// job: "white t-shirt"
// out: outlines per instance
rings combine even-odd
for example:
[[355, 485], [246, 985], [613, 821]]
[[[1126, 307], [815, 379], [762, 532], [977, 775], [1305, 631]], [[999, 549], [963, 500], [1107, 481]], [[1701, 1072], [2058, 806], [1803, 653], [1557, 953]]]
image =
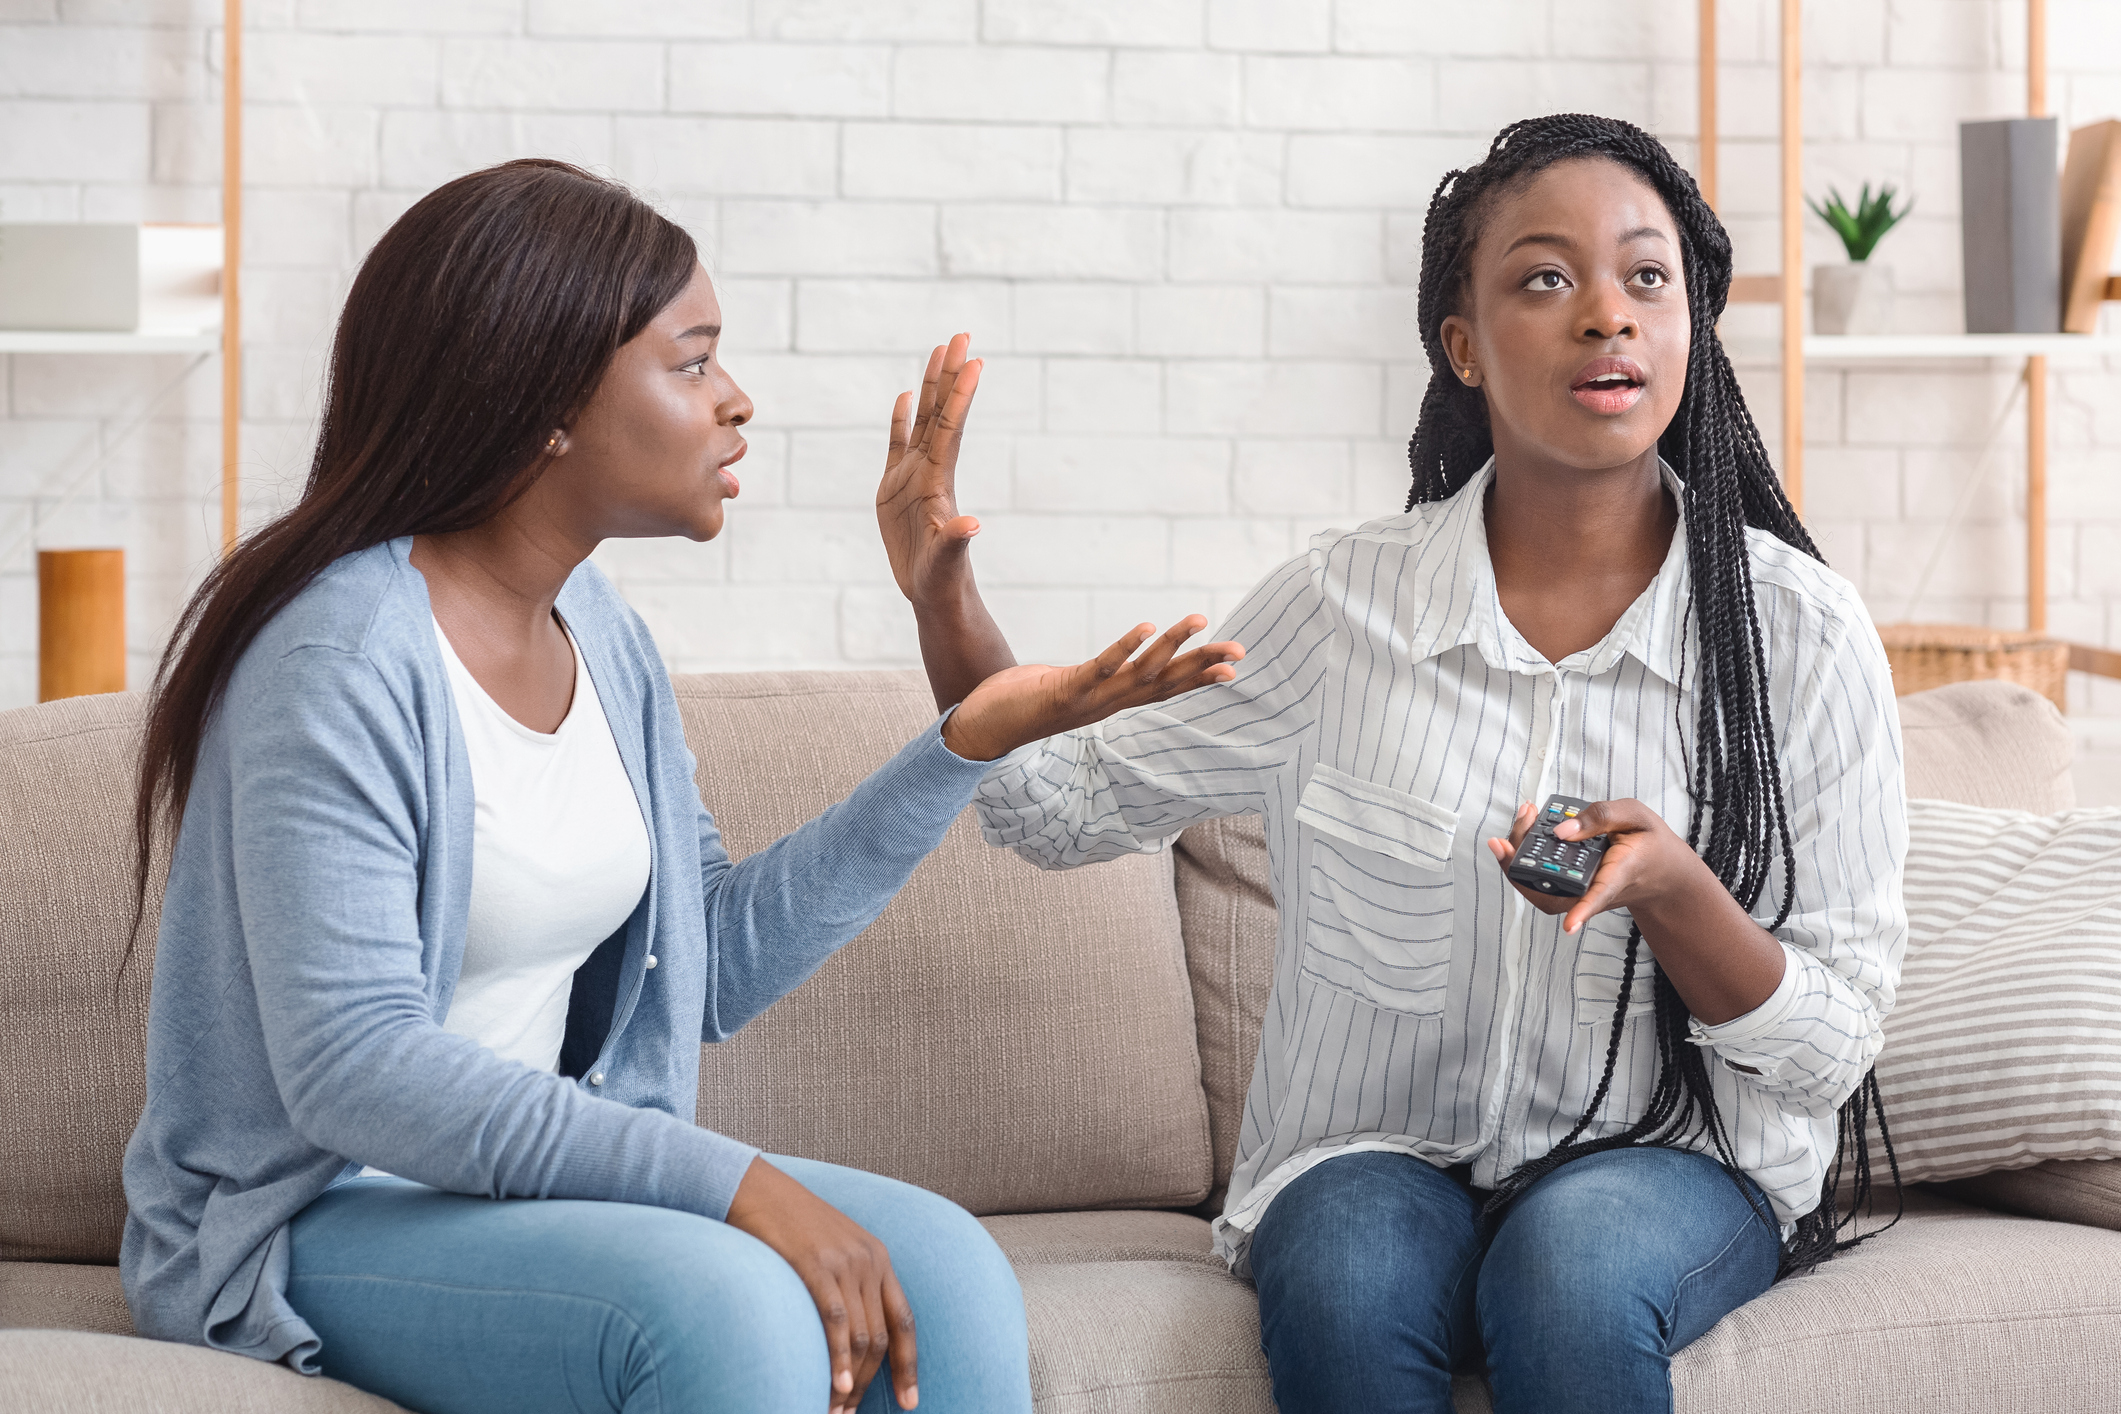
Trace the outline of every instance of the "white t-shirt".
[[475, 829], [469, 919], [460, 978], [444, 1023], [445, 1030], [472, 1038], [501, 1056], [547, 1072], [557, 1068], [575, 970], [634, 912], [649, 879], [650, 845], [644, 818], [578, 647], [574, 647], [575, 685], [568, 714], [552, 735], [532, 731], [497, 705], [464, 667], [437, 622], [436, 632], [466, 742], [475, 794]]

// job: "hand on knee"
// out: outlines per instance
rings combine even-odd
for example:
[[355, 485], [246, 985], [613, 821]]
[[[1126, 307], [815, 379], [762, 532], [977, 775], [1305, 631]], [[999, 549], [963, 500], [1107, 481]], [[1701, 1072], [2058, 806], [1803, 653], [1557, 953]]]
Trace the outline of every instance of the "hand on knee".
[[899, 1407], [911, 1410], [918, 1402], [914, 1316], [882, 1242], [761, 1157], [753, 1161], [729, 1208], [727, 1222], [770, 1246], [795, 1272], [814, 1301], [823, 1326], [831, 1367], [831, 1414], [851, 1414], [888, 1357]]

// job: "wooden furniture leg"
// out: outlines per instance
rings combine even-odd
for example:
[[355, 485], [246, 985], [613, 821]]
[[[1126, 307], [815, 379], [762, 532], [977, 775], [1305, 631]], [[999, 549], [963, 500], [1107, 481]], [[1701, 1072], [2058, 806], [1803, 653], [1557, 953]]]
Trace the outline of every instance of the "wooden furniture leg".
[[2027, 358], [2025, 374], [2027, 386], [2027, 629], [2043, 633], [2047, 627], [2047, 573], [2046, 564], [2048, 431], [2047, 424], [2048, 378], [2046, 355], [2034, 355]]

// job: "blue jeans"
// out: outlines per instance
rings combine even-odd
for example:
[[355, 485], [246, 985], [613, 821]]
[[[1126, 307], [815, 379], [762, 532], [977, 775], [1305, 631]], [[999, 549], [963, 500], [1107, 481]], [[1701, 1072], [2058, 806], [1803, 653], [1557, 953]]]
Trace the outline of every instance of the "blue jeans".
[[1409, 1155], [1364, 1151], [1327, 1160], [1304, 1172], [1272, 1200], [1251, 1241], [1250, 1261], [1260, 1298], [1262, 1337], [1281, 1414], [1449, 1412], [1452, 1369], [1487, 1369], [1497, 1414], [1575, 1414], [1671, 1410], [1670, 1358], [1773, 1281], [1780, 1240], [1714, 1159], [1665, 1149], [1626, 1149], [1566, 1164], [1529, 1188], [1485, 1239], [1476, 1218], [1484, 1195], [1468, 1188], [1461, 1171], [1444, 1171]]
[[[720, 1221], [650, 1206], [567, 1200], [496, 1200], [445, 1193], [400, 1179], [373, 1177], [346, 1182], [318, 1198], [293, 1221], [289, 1302], [319, 1333], [323, 1372], [426, 1414], [536, 1414], [540, 1411], [622, 1411], [627, 1414], [824, 1414], [830, 1401], [827, 1349], [818, 1309], [790, 1266], [764, 1243]], [[1028, 1344], [1021, 1294], [1010, 1265], [979, 1223], [945, 1198], [887, 1178], [820, 1162], [773, 1156], [774, 1163], [884, 1242], [916, 1317], [921, 1414], [1029, 1414]], [[896, 1410], [888, 1361], [869, 1386], [860, 1414]]]

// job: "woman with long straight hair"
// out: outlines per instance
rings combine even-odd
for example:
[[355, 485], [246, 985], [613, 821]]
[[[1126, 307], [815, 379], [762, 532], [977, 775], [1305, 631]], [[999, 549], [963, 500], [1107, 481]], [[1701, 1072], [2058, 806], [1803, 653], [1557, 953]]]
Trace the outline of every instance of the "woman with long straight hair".
[[[774, 1157], [694, 1125], [700, 1042], [728, 1037], [869, 924], [963, 808], [985, 766], [964, 743], [1024, 742], [1229, 675], [1228, 656], [1134, 633], [1088, 664], [1008, 673], [969, 696], [836, 806], [763, 851], [733, 865], [702, 805], [671, 687], [646, 629], [586, 558], [605, 537], [718, 535], [753, 407], [717, 358], [722, 315], [689, 236], [619, 186], [559, 162], [519, 161], [456, 179], [413, 205], [364, 259], [337, 330], [322, 428], [304, 496], [214, 568], [180, 619], [149, 706], [136, 806], [141, 903], [153, 830], [177, 827], [154, 960], [146, 1106], [127, 1151], [123, 1278], [138, 1330], [336, 1376], [424, 1412], [880, 1410], [1029, 1411], [1024, 1313], [1008, 1263], [968, 1214], [921, 1189], [829, 1164]], [[890, 450], [901, 475], [931, 477], [952, 463], [979, 368], [956, 359], [944, 394], [941, 349]]]
[[[1410, 448], [1413, 482], [1405, 513], [1323, 535], [1257, 587], [1225, 626], [1250, 652], [1231, 682], [1048, 740], [996, 766], [978, 796], [988, 838], [1051, 868], [1109, 859], [1221, 814], [1263, 815], [1281, 918], [1280, 946], [1217, 1248], [1256, 1283], [1275, 1396], [1283, 1411], [1448, 1411], [1453, 1369], [1485, 1368], [1499, 1411], [1669, 1409], [1671, 1356], [1777, 1278], [1847, 1245], [1835, 1193], [1845, 1158], [1865, 1195], [1870, 1078], [1904, 945], [1905, 799], [1890, 678], [1880, 642], [1854, 589], [1825, 566], [1781, 490], [1715, 332], [1731, 279], [1731, 243], [1690, 178], [1656, 139], [1623, 121], [1565, 114], [1506, 127], [1481, 163], [1442, 180], [1424, 226], [1417, 318], [1431, 374]], [[914, 602], [938, 702], [947, 706], [1009, 658], [972, 585], [950, 481], [932, 473], [928, 515], [885, 520]]]

